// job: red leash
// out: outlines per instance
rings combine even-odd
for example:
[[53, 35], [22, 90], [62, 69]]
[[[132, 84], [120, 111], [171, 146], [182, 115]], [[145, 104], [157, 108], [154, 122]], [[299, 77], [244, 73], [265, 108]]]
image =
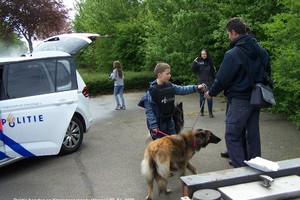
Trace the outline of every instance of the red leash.
[[159, 133], [165, 136], [169, 136], [169, 134], [163, 132], [159, 130], [158, 129], [157, 133], [153, 133], [155, 134]]

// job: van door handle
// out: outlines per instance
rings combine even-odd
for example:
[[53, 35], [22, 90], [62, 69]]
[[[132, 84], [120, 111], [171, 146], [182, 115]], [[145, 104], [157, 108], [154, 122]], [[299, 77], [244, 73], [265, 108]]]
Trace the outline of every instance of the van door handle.
[[61, 99], [57, 102], [53, 104], [57, 106], [64, 104], [72, 104], [75, 102], [72, 100]]

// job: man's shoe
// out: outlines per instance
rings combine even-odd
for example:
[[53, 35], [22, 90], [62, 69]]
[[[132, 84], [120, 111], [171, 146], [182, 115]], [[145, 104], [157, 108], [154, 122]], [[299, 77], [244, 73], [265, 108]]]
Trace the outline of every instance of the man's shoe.
[[200, 116], [204, 116], [204, 110], [202, 108], [200, 111]]
[[229, 155], [227, 151], [222, 152], [220, 153], [221, 157], [228, 158], [229, 158]]
[[214, 118], [214, 116], [212, 112], [213, 111], [209, 111], [209, 116], [210, 118]]

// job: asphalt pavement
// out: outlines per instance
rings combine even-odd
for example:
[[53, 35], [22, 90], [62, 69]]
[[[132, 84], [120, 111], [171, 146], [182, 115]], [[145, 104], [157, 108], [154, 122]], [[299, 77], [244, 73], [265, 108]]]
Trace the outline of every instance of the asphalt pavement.
[[[135, 93], [126, 93], [125, 96], [127, 110], [123, 111], [114, 111], [115, 103], [112, 95], [106, 95], [91, 99], [94, 108], [99, 108], [99, 111], [94, 110], [95, 122], [93, 129], [93, 134], [89, 134], [86, 139], [95, 141], [102, 146], [100, 152], [93, 152], [99, 163], [99, 173], [102, 173], [102, 181], [98, 180], [97, 185], [101, 185], [101, 188], [94, 187], [94, 197], [116, 198], [123, 198], [144, 199], [146, 195], [145, 179], [141, 176], [140, 169], [140, 163], [143, 157], [143, 153], [146, 146], [145, 142], [148, 135], [146, 125], [144, 110], [136, 105], [144, 92], [137, 92]], [[202, 150], [193, 157], [192, 162], [198, 169], [199, 173], [210, 172], [232, 168], [228, 163], [228, 159], [220, 157], [220, 153], [225, 149], [224, 134], [225, 122], [224, 124], [226, 103], [224, 97], [218, 97], [214, 98], [214, 106], [213, 108], [214, 118], [209, 118], [207, 110], [207, 103], [205, 106], [205, 116], [199, 116], [199, 97], [197, 93], [184, 96], [176, 96], [176, 102], [183, 102], [185, 122], [184, 130], [195, 128], [209, 129], [223, 140], [218, 144], [211, 144]], [[262, 150], [262, 157], [274, 161], [278, 161], [288, 159], [300, 157], [300, 133], [292, 123], [286, 120], [283, 115], [262, 112], [260, 122]], [[175, 173], [175, 177], [170, 177], [169, 182], [169, 187], [174, 191], [171, 194], [158, 196], [156, 187], [154, 195], [155, 199], [169, 200], [180, 199], [182, 193], [179, 175]], [[87, 156], [94, 150], [88, 146], [89, 150], [81, 152]], [[105, 117], [101, 117], [104, 111]], [[98, 121], [98, 113], [100, 117]]]
[[[76, 199], [121, 200], [141, 200], [146, 198], [146, 182], [140, 171], [140, 164], [142, 160], [148, 134], [147, 131], [144, 110], [136, 105], [144, 92], [132, 92], [124, 94], [127, 110], [114, 111], [115, 103], [113, 95], [102, 95], [91, 98], [91, 108], [94, 118], [94, 123], [89, 133], [85, 135], [81, 148], [75, 153], [65, 156], [56, 156], [37, 158], [25, 160], [0, 169], [0, 199]], [[185, 122], [184, 130], [195, 128], [208, 129], [223, 140], [217, 144], [210, 144], [204, 148], [192, 158], [192, 162], [197, 168], [199, 173], [217, 171], [231, 168], [226, 158], [221, 158], [219, 153], [225, 150], [224, 131], [225, 108], [226, 104], [223, 97], [214, 98], [213, 112], [215, 117], [209, 118], [206, 103], [204, 117], [199, 116], [199, 97], [197, 93], [184, 96], [176, 96], [176, 102], [183, 102]], [[272, 161], [278, 161], [300, 157], [300, 131], [282, 115], [262, 112], [260, 122], [262, 150], [262, 157]], [[167, 200], [179, 200], [182, 194], [179, 174], [175, 172], [174, 176], [169, 178], [169, 188], [174, 191], [170, 195], [158, 195], [155, 183], [154, 199]]]

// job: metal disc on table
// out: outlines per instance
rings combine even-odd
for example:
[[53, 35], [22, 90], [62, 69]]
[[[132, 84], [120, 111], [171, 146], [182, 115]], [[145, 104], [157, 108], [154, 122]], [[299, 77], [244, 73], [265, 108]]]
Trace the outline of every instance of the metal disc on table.
[[203, 189], [196, 191], [193, 195], [192, 200], [219, 200], [221, 197], [221, 193], [216, 190], [210, 189]]

